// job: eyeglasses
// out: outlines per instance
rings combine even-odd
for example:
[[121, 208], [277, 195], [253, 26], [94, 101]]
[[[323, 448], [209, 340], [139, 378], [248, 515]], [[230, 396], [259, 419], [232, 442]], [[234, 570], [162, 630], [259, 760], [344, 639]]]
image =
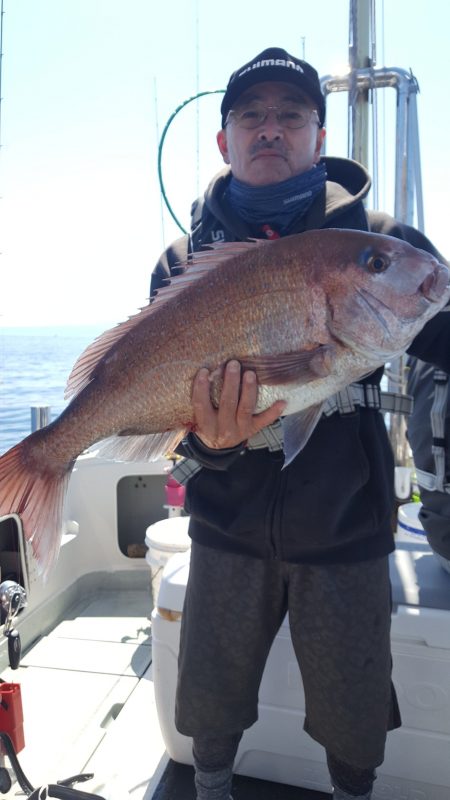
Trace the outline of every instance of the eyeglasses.
[[316, 109], [311, 109], [302, 104], [294, 102], [288, 102], [284, 103], [279, 106], [266, 106], [262, 103], [258, 101], [254, 101], [246, 105], [229, 111], [226, 120], [226, 124], [233, 122], [239, 127], [250, 130], [258, 127], [264, 123], [271, 111], [275, 112], [276, 118], [279, 124], [283, 127], [291, 129], [299, 129], [305, 127], [314, 117], [319, 125], [318, 113]]

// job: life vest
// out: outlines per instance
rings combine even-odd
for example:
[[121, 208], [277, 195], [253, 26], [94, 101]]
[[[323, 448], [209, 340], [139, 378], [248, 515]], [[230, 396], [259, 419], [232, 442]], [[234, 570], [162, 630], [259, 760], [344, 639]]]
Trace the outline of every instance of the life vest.
[[408, 436], [415, 464], [417, 481], [420, 487], [429, 491], [450, 492], [450, 405], [448, 401], [449, 387], [449, 378], [448, 374], [415, 358], [408, 358], [408, 390], [414, 398], [414, 410], [408, 422]]

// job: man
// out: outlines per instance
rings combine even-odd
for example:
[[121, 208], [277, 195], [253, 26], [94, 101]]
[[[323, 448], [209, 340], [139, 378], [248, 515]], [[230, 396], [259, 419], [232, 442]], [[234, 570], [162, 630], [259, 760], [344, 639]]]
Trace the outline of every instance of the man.
[[414, 410], [408, 420], [408, 438], [413, 454], [422, 505], [418, 514], [429, 543], [442, 567], [450, 574], [450, 423], [449, 380], [448, 374], [424, 362], [414, 358], [408, 358], [408, 370], [407, 391], [414, 399]]
[[[370, 799], [376, 766], [383, 762], [386, 732], [401, 723], [391, 678], [389, 553], [394, 549], [391, 522], [393, 502], [393, 458], [378, 403], [382, 368], [363, 381], [367, 389], [349, 409], [336, 402], [336, 412], [322, 418], [304, 449], [285, 470], [277, 420], [285, 408], [281, 401], [260, 414], [254, 414], [257, 391], [255, 375], [232, 360], [227, 366], [218, 410], [210, 403], [208, 371], [201, 368], [194, 382], [192, 398], [196, 427], [183, 444], [185, 475], [191, 472], [186, 499], [192, 545], [190, 574], [183, 614], [175, 722], [181, 733], [192, 736], [197, 800], [229, 800], [233, 762], [242, 732], [257, 720], [258, 689], [269, 650], [288, 609], [293, 644], [302, 673], [306, 702], [305, 730], [325, 748], [336, 800]], [[371, 183], [363, 167], [348, 160], [319, 157], [324, 137], [325, 104], [316, 70], [279, 48], [269, 48], [232, 74], [221, 106], [222, 126], [216, 139], [227, 168], [212, 180], [203, 200], [193, 206], [192, 236], [179, 239], [165, 252], [152, 275], [152, 293], [193, 252], [212, 242], [279, 237], [315, 228], [370, 228], [363, 202]], [[447, 335], [439, 338], [443, 322], [432, 320], [410, 350], [428, 361], [432, 355], [442, 369], [450, 360]], [[373, 214], [370, 221], [374, 230], [395, 235], [434, 253], [433, 247], [421, 234], [381, 214]], [[374, 398], [363, 406], [363, 394]]]

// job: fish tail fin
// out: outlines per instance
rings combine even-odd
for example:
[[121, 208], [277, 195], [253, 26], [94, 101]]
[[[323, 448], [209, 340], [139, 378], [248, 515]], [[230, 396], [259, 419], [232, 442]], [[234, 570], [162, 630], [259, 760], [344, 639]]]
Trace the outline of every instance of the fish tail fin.
[[[30, 544], [40, 573], [46, 576], [57, 560], [61, 539], [64, 501], [73, 462], [66, 464], [57, 463], [45, 457], [45, 449], [40, 446], [37, 449], [33, 441], [36, 434], [32, 434], [0, 457], [0, 515], [16, 514], [20, 517], [25, 538]], [[44, 429], [36, 433], [43, 433]]]

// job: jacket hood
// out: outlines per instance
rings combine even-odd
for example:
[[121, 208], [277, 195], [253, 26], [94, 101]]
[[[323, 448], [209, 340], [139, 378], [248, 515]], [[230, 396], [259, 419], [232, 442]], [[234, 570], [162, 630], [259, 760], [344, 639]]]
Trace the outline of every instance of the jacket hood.
[[351, 207], [365, 198], [371, 188], [371, 179], [367, 169], [354, 160], [334, 157], [324, 157], [320, 160], [326, 164], [327, 176], [326, 213], [327, 218], [335, 213]]

